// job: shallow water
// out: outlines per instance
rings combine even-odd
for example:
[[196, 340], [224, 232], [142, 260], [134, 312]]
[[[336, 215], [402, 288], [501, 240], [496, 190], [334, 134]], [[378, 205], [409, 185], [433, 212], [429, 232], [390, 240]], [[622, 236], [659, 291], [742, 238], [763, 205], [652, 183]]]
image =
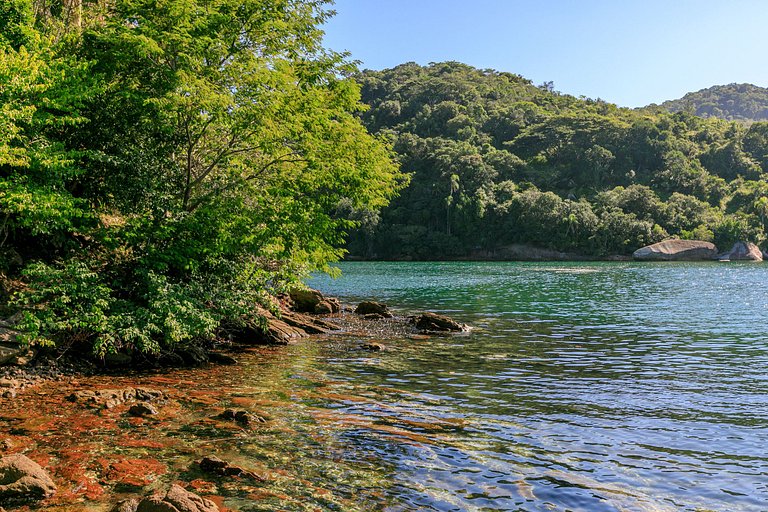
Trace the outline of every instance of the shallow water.
[[[768, 291], [768, 265], [593, 263], [461, 263], [344, 263], [342, 279], [315, 278], [310, 285], [351, 302], [363, 298], [381, 299], [404, 313], [425, 309], [446, 313], [477, 328], [470, 334], [445, 337], [382, 339], [388, 350], [373, 353], [357, 350], [366, 335], [347, 333], [280, 348], [255, 349], [240, 355], [241, 365], [155, 374], [89, 378], [45, 386], [2, 407], [0, 429], [9, 432], [12, 450], [25, 452], [52, 472], [61, 492], [44, 509], [57, 511], [104, 510], [116, 499], [181, 481], [235, 511], [287, 510], [592, 511], [768, 511]], [[169, 397], [156, 419], [129, 419], [123, 407], [92, 412], [62, 399], [69, 390], [139, 385], [165, 390]], [[212, 453], [264, 475], [266, 482], [221, 479], [197, 472], [193, 460]], [[251, 430], [211, 419], [225, 407], [239, 407], [271, 419]]]

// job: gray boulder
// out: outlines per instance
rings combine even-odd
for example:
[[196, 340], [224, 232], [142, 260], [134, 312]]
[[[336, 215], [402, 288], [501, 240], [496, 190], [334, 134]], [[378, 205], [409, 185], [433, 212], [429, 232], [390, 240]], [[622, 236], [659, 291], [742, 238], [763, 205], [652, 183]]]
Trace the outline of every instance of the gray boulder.
[[735, 261], [754, 261], [759, 262], [763, 261], [763, 255], [760, 249], [755, 244], [748, 242], [737, 242], [731, 249], [730, 251], [721, 255], [719, 259], [722, 261], [724, 260]]
[[634, 259], [644, 261], [690, 261], [711, 260], [717, 258], [718, 255], [716, 246], [710, 242], [694, 240], [668, 240], [640, 248], [633, 253]]
[[45, 470], [29, 458], [21, 454], [14, 454], [0, 458], [0, 502], [27, 501], [39, 500], [52, 496], [56, 491], [57, 487]]

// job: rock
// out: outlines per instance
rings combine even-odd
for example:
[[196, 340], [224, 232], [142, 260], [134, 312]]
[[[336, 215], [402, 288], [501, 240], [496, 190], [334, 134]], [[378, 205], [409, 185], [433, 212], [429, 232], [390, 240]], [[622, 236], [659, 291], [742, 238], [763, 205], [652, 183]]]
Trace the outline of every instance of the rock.
[[220, 414], [215, 418], [226, 420], [234, 421], [244, 426], [249, 426], [258, 423], [266, 423], [268, 420], [261, 416], [253, 414], [243, 410], [236, 411], [232, 409], [227, 409]]
[[385, 346], [379, 343], [366, 343], [361, 346], [363, 349], [371, 351], [381, 351], [385, 350]]
[[185, 365], [192, 367], [198, 367], [203, 365], [208, 362], [208, 352], [198, 345], [191, 345], [175, 350], [183, 360]]
[[2, 398], [11, 399], [15, 398], [17, 396], [17, 392], [16, 389], [3, 389], [1, 394]]
[[333, 314], [341, 312], [341, 304], [339, 300], [335, 298], [326, 298], [316, 305], [313, 312], [316, 314]]
[[114, 506], [111, 512], [136, 512], [137, 509], [140, 502], [140, 500], [136, 498], [124, 500]]
[[355, 310], [355, 313], [359, 315], [367, 315], [374, 314], [379, 315], [384, 318], [390, 318], [393, 316], [388, 309], [387, 305], [385, 304], [373, 301], [364, 301], [359, 304]]
[[465, 324], [459, 323], [449, 317], [430, 312], [425, 312], [411, 319], [420, 331], [427, 332], [459, 332], [468, 331], [469, 327]]
[[293, 289], [288, 293], [293, 303], [293, 307], [294, 311], [306, 313], [313, 313], [319, 304], [324, 301], [324, 297], [322, 293], [313, 289]]
[[261, 344], [286, 345], [300, 338], [305, 337], [310, 334], [325, 334], [332, 330], [341, 329], [337, 326], [322, 320], [297, 313], [283, 312], [279, 319], [269, 311], [262, 310], [258, 313], [266, 320], [266, 326], [249, 326], [232, 329], [231, 334], [233, 341], [246, 344]]
[[219, 507], [213, 502], [188, 491], [178, 485], [174, 484], [165, 494], [161, 493], [157, 493], [140, 501], [135, 512], [220, 512]]
[[0, 501], [27, 501], [44, 499], [53, 495], [56, 491], [56, 486], [48, 474], [35, 462], [20, 453], [0, 458]]
[[633, 254], [633, 259], [644, 261], [686, 261], [711, 260], [717, 258], [717, 249], [715, 245], [709, 242], [693, 240], [667, 240], [638, 249]]
[[736, 242], [729, 252], [723, 254], [718, 258], [722, 261], [724, 260], [735, 261], [754, 261], [758, 262], [763, 261], [763, 255], [759, 248], [755, 244], [748, 242]]
[[223, 365], [235, 365], [239, 362], [235, 358], [226, 354], [219, 352], [208, 352], [208, 358], [210, 362]]
[[146, 402], [165, 398], [164, 393], [160, 391], [146, 388], [125, 388], [123, 389], [87, 390], [74, 392], [66, 397], [68, 401], [80, 403], [95, 407], [112, 408], [131, 400], [145, 401]]
[[368, 313], [360, 316], [365, 319], [370, 320], [380, 320], [388, 318], [391, 318], [391, 314], [388, 316], [384, 314], [378, 313]]
[[204, 457], [204, 458], [197, 462], [202, 471], [223, 476], [232, 476], [250, 478], [259, 481], [265, 481], [265, 478], [262, 477], [253, 472], [232, 464], [213, 455]]
[[158, 415], [158, 410], [154, 406], [146, 402], [140, 402], [133, 405], [129, 408], [128, 413], [133, 416], [140, 417], [151, 415]]
[[132, 356], [128, 354], [117, 352], [119, 353], [109, 353], [104, 355], [103, 361], [105, 366], [110, 367], [122, 367], [129, 366], [132, 362]]

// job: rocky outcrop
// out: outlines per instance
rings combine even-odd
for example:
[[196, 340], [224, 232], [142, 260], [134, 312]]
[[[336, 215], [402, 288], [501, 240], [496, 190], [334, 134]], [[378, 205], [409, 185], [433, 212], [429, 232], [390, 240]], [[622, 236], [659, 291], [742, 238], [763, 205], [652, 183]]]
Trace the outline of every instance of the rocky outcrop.
[[423, 332], [465, 332], [469, 330], [469, 327], [465, 324], [460, 323], [446, 316], [430, 312], [425, 312], [412, 318], [413, 323], [415, 324], [416, 328]]
[[710, 242], [691, 240], [668, 240], [640, 248], [633, 253], [633, 257], [637, 260], [646, 261], [688, 261], [711, 260], [717, 258], [717, 249], [715, 245]]
[[390, 318], [393, 316], [386, 304], [374, 301], [362, 301], [356, 308], [354, 312], [359, 315], [365, 316], [368, 318]]
[[264, 318], [264, 325], [252, 325], [230, 329], [230, 335], [233, 341], [244, 344], [253, 345], [267, 344], [272, 345], [286, 345], [310, 334], [325, 334], [331, 331], [341, 329], [336, 325], [320, 319], [297, 313], [283, 311], [280, 318], [266, 310], [260, 310], [259, 314]]
[[326, 297], [319, 291], [312, 289], [292, 289], [289, 294], [292, 304], [293, 310], [300, 313], [329, 314], [338, 313], [341, 309], [341, 305], [337, 298]]
[[174, 484], [166, 493], [160, 492], [143, 499], [133, 509], [134, 500], [119, 505], [115, 510], [122, 512], [220, 512], [219, 508], [214, 502], [199, 496], [186, 490], [181, 486]]
[[722, 261], [754, 261], [759, 262], [763, 261], [763, 255], [760, 249], [755, 244], [748, 242], [736, 242], [729, 252], [720, 255], [719, 259]]
[[56, 491], [56, 486], [48, 474], [38, 464], [22, 454], [15, 454], [0, 458], [0, 502], [4, 503], [17, 501], [24, 502], [38, 500], [52, 496]]

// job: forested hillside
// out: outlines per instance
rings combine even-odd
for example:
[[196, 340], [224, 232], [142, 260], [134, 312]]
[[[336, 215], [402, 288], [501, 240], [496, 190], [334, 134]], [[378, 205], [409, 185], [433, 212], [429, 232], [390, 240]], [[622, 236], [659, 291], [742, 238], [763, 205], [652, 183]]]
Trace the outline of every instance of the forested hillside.
[[670, 237], [710, 240], [725, 249], [738, 239], [763, 242], [768, 211], [768, 123], [741, 124], [697, 117], [687, 112], [672, 113], [625, 110], [603, 101], [577, 98], [553, 91], [550, 83], [537, 87], [521, 76], [446, 62], [423, 67], [412, 63], [381, 71], [367, 71], [356, 76], [362, 87], [362, 100], [371, 107], [361, 116], [368, 129], [391, 140], [405, 171], [413, 176], [409, 186], [380, 215], [362, 210], [352, 212], [365, 224], [349, 244], [353, 256], [371, 258], [406, 258], [427, 259], [490, 255], [510, 244], [524, 244], [593, 256], [631, 253], [638, 247]]
[[750, 84], [731, 84], [727, 85], [715, 86], [686, 94], [680, 99], [666, 101], [661, 104], [662, 108], [672, 112], [686, 111], [702, 117], [713, 117], [727, 120], [747, 122], [768, 120], [768, 89]]
[[87, 345], [98, 355], [116, 351], [157, 354], [213, 338], [222, 328], [261, 324], [260, 308], [275, 309], [274, 295], [343, 254], [344, 232], [355, 224], [342, 211], [381, 208], [396, 191], [402, 180], [386, 146], [369, 135], [354, 113], [360, 109], [358, 85], [347, 77], [353, 69], [342, 56], [321, 48], [321, 25], [328, 15], [325, 0], [172, 0], [160, 3], [137, 0], [106, 2], [13, 0], [0, 4], [0, 314], [14, 314], [15, 326], [34, 344]]

